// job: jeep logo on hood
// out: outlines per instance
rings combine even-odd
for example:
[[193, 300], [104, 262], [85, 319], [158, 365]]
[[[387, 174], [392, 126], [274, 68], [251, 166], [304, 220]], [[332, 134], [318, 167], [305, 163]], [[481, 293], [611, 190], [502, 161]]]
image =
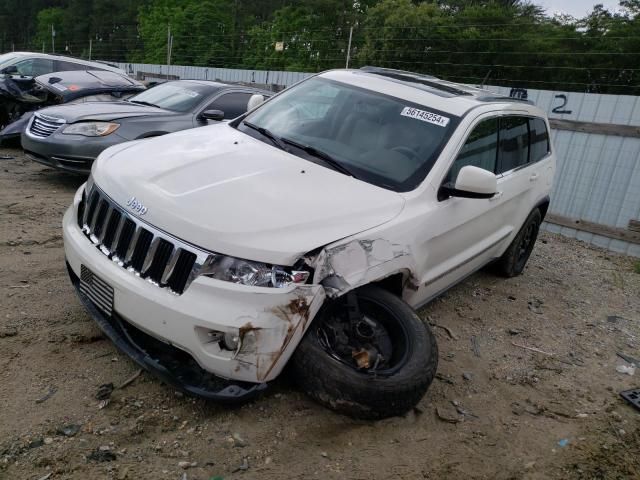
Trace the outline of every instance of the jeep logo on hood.
[[126, 203], [127, 206], [136, 213], [140, 215], [144, 215], [147, 211], [147, 207], [144, 206], [143, 203], [134, 196], [133, 195]]

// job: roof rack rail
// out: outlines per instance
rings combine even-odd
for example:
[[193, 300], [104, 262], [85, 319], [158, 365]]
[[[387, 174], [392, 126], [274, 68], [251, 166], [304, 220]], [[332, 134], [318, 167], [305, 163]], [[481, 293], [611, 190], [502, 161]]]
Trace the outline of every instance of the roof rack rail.
[[401, 82], [408, 83], [418, 84], [433, 90], [438, 90], [453, 95], [468, 96], [473, 94], [460, 88], [450, 85], [438, 78], [434, 76], [412, 72], [387, 68], [370, 66], [365, 66], [360, 68], [361, 71], [387, 77]]
[[383, 74], [387, 73], [398, 74], [402, 74], [413, 77], [417, 78], [421, 78], [434, 80], [438, 80], [438, 77], [433, 76], [404, 70], [387, 68], [383, 67], [369, 66], [362, 66], [360, 70], [372, 73], [378, 73]]
[[523, 103], [527, 104], [534, 105], [534, 102], [530, 100], [504, 96], [500, 95], [481, 95], [476, 97], [476, 100], [483, 102], [500, 102], [519, 103]]

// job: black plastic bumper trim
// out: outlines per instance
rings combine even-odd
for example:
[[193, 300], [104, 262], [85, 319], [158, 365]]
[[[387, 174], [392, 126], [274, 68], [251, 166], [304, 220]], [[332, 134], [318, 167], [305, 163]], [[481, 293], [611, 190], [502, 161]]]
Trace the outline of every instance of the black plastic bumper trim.
[[120, 350], [127, 355], [137, 364], [157, 377], [164, 382], [174, 386], [187, 394], [222, 403], [241, 403], [249, 400], [266, 389], [267, 383], [257, 383], [239, 382], [217, 378], [226, 385], [217, 391], [209, 390], [189, 384], [181, 380], [164, 366], [146, 353], [144, 349], [138, 346], [123, 326], [124, 320], [119, 319], [115, 313], [109, 318], [92, 303], [90, 299], [79, 290], [79, 278], [71, 268], [68, 262], [66, 262], [68, 272], [72, 283], [80, 300], [94, 320], [105, 334], [116, 346]]

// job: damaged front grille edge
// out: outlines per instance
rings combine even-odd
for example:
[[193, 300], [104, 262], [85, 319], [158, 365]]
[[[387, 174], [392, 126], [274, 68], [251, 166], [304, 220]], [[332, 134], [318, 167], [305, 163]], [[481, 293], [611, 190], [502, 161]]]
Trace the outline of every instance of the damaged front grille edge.
[[87, 238], [95, 245], [98, 250], [122, 268], [160, 288], [165, 288], [173, 294], [181, 295], [199, 274], [204, 264], [213, 260], [216, 255], [198, 248], [180, 240], [154, 227], [130, 214], [93, 183], [90, 190], [85, 190], [78, 208], [78, 225]]

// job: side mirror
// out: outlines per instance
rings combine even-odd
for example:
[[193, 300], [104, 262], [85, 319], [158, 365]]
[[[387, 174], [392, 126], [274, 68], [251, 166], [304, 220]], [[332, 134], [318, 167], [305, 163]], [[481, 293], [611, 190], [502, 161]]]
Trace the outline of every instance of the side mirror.
[[12, 65], [3, 69], [2, 72], [4, 74], [15, 75], [19, 74], [19, 72], [17, 66], [13, 65]]
[[249, 111], [256, 107], [265, 101], [265, 97], [263, 95], [259, 94], [253, 94], [250, 98], [247, 105], [247, 110]]
[[466, 198], [485, 199], [491, 198], [496, 194], [497, 188], [497, 178], [493, 173], [475, 166], [465, 166], [459, 172], [454, 186], [444, 185], [441, 187], [442, 193], [449, 196]]
[[220, 121], [224, 119], [224, 112], [220, 110], [205, 110], [200, 116], [200, 117], [206, 120]]

